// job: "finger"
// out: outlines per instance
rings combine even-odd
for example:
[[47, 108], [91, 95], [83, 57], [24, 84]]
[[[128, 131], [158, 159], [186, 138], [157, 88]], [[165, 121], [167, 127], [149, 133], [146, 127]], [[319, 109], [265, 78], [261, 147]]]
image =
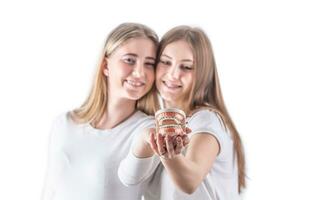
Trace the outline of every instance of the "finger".
[[175, 135], [173, 136], [172, 136], [171, 140], [172, 140], [174, 151], [176, 149], [177, 143], [177, 138], [182, 136], [180, 135]]
[[154, 136], [156, 131], [155, 128], [149, 128], [148, 135], [149, 137], [148, 138], [150, 139], [151, 134], [154, 134]]
[[167, 151], [165, 147], [165, 145], [164, 138], [161, 134], [157, 133], [157, 142], [156, 140], [158, 150], [160, 155], [164, 155]]
[[176, 141], [176, 143], [175, 150], [174, 150], [176, 155], [181, 153], [183, 145], [183, 141], [182, 141], [181, 137], [177, 137], [175, 141]]
[[174, 157], [175, 154], [173, 144], [174, 141], [172, 140], [171, 136], [167, 135], [166, 134], [165, 141], [167, 150], [168, 156], [170, 159]]
[[181, 136], [185, 134], [185, 131], [181, 128], [183, 127], [178, 127], [180, 128], [176, 128], [175, 131], [174, 135], [178, 135]]
[[182, 138], [183, 142], [183, 146], [187, 146], [189, 144], [190, 140], [187, 135], [184, 135]]
[[150, 134], [149, 143], [151, 148], [155, 154], [160, 155], [158, 151], [157, 145], [155, 139], [155, 132], [151, 131]]
[[188, 134], [192, 132], [192, 130], [188, 127], [186, 127], [186, 129], [185, 133]]
[[147, 139], [148, 137], [147, 141], [150, 142], [151, 135], [152, 136], [156, 135], [155, 134], [155, 128], [149, 128], [148, 135]]

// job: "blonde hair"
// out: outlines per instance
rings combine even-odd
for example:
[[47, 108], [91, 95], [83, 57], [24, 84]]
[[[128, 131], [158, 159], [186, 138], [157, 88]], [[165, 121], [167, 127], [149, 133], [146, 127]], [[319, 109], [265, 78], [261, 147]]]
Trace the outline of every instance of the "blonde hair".
[[181, 40], [187, 42], [193, 52], [195, 69], [195, 74], [193, 86], [188, 98], [189, 100], [188, 111], [192, 111], [192, 113], [197, 110], [204, 108], [217, 112], [222, 119], [227, 129], [229, 129], [233, 139], [234, 144], [235, 154], [237, 156], [238, 168], [239, 192], [246, 187], [245, 174], [245, 160], [243, 148], [240, 136], [226, 108], [220, 86], [219, 79], [214, 56], [210, 40], [209, 39], [202, 29], [188, 26], [177, 26], [166, 33], [161, 39], [157, 55], [159, 59], [163, 51], [168, 44]]
[[[106, 77], [103, 73], [104, 65], [104, 61], [105, 57], [109, 57], [113, 52], [125, 42], [130, 39], [135, 38], [147, 38], [151, 40], [157, 47], [158, 43], [158, 36], [153, 30], [146, 26], [141, 24], [135, 23], [123, 23], [118, 26], [113, 30], [110, 33], [107, 38], [101, 55], [99, 61], [93, 84], [90, 93], [88, 97], [82, 105], [78, 108], [74, 110], [70, 113], [75, 119], [76, 117], [78, 123], [94, 122], [95, 123], [99, 121], [102, 117], [107, 108], [107, 101], [108, 103], [107, 94], [107, 81]], [[142, 97], [137, 103], [137, 108], [142, 110], [148, 113], [152, 112], [151, 109], [145, 109], [145, 106], [152, 107], [146, 102], [154, 97], [150, 92]]]

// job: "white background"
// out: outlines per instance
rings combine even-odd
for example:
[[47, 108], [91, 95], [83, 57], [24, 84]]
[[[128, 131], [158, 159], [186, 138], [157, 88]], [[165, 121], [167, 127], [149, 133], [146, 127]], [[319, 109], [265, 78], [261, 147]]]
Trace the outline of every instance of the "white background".
[[322, 8], [317, 1], [289, 1], [281, 0], [259, 1], [220, 1], [206, 2], [201, 0], [193, 2], [185, 1], [117, 1], [37, 1], [9, 0], [0, 2], [0, 159], [0, 200], [21, 199], [33, 200], [40, 199], [46, 168], [48, 135], [52, 121], [58, 114], [79, 106], [88, 94], [96, 64], [106, 36], [110, 30], [120, 23], [129, 21], [143, 23], [154, 29], [161, 35], [173, 26], [184, 24], [200, 26], [208, 33], [214, 48], [223, 91], [227, 106], [243, 138], [247, 159], [248, 177], [248, 187], [244, 194], [244, 199], [254, 200], [289, 199], [322, 199], [321, 188], [321, 127], [322, 111], [321, 102], [322, 32], [321, 28]]

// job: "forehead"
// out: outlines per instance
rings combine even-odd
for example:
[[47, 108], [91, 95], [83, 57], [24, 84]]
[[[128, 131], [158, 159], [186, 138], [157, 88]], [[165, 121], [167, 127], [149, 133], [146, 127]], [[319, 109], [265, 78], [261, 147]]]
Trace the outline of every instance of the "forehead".
[[146, 38], [131, 38], [126, 41], [116, 49], [114, 53], [117, 54], [121, 54], [132, 53], [136, 54], [140, 56], [144, 56], [155, 57], [156, 51], [156, 47], [155, 45], [150, 39]]
[[193, 53], [191, 48], [187, 42], [182, 40], [178, 40], [180, 41], [173, 42], [167, 45], [166, 46], [163, 51], [162, 54], [165, 54], [177, 60], [181, 60], [186, 59], [193, 60]]

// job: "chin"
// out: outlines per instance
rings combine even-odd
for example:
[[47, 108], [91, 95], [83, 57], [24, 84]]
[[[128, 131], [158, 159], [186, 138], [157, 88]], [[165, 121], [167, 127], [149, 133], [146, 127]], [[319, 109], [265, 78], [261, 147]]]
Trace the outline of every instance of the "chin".
[[162, 95], [161, 93], [161, 95], [164, 100], [165, 101], [170, 102], [174, 102], [174, 104], [177, 100], [177, 98], [172, 95], [168, 94], [170, 95]]
[[134, 95], [127, 95], [127, 98], [131, 100], [139, 100], [143, 95], [142, 96]]
[[138, 93], [132, 94], [134, 93], [128, 93], [127, 95], [128, 99], [134, 100], [138, 100], [143, 97], [146, 93]]

